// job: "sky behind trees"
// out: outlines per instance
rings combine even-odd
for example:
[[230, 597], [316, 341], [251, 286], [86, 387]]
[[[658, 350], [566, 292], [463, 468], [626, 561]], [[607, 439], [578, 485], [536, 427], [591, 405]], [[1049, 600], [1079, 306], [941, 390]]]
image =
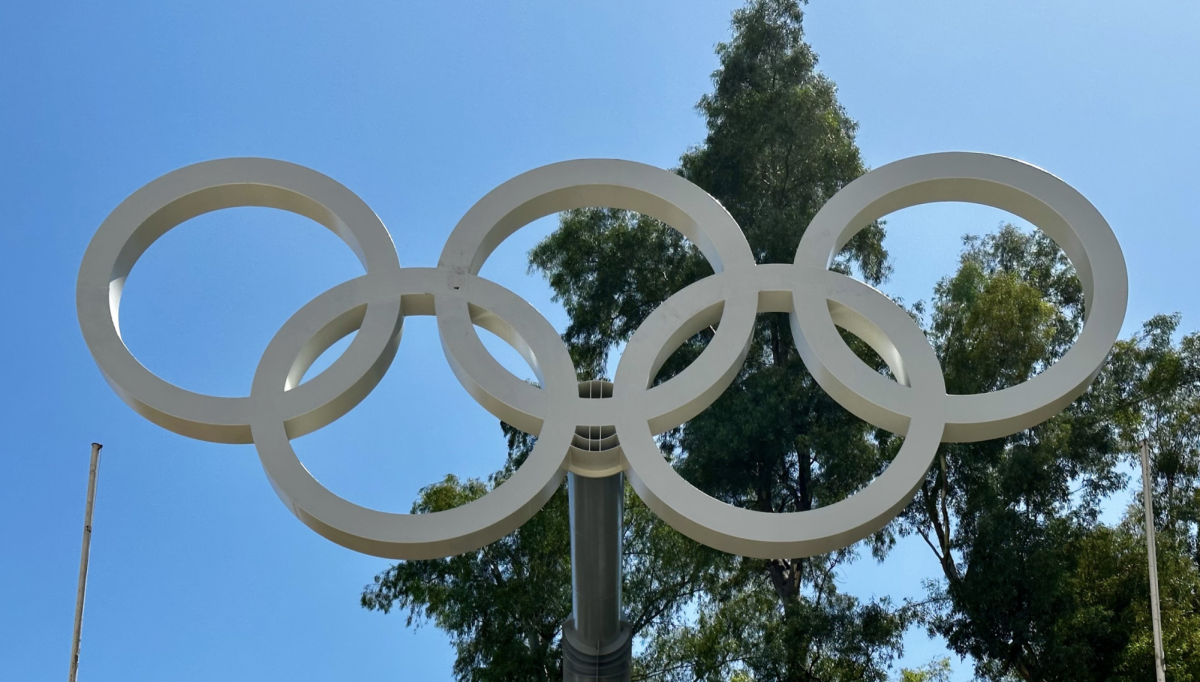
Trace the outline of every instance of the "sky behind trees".
[[[0, 376], [4, 442], [0, 483], [0, 679], [42, 679], [63, 673], [67, 663], [89, 442], [104, 442], [81, 673], [88, 679], [449, 679], [451, 652], [436, 630], [406, 631], [401, 620], [360, 610], [358, 588], [386, 563], [336, 547], [304, 528], [275, 498], [250, 447], [197, 443], [160, 430], [133, 414], [107, 388], [82, 344], [74, 317], [74, 280], [83, 249], [103, 217], [137, 187], [181, 165], [223, 156], [267, 155], [309, 165], [345, 184], [366, 200], [390, 227], [403, 265], [431, 265], [455, 221], [490, 188], [531, 167], [569, 158], [610, 155], [670, 167], [705, 131], [692, 106], [706, 91], [734, 2], [523, 4], [519, 10], [484, 3], [473, 7], [215, 2], [202, 4], [5, 4], [0, 13], [0, 196], [7, 208], [0, 229], [8, 319]], [[1192, 207], [1200, 148], [1200, 9], [1184, 1], [1141, 8], [1110, 2], [1048, 9], [1036, 4], [823, 2], [808, 6], [805, 31], [849, 115], [859, 122], [858, 144], [869, 167], [932, 150], [967, 149], [1015, 156], [1054, 172], [1085, 194], [1108, 217], [1125, 249], [1132, 284], [1126, 335], [1156, 312], [1183, 312], [1182, 332], [1197, 330], [1200, 309], [1187, 279], [1200, 248]], [[360, 271], [351, 253], [314, 223], [264, 210], [238, 209], [193, 220], [154, 246], [131, 276], [121, 315], [126, 340], [150, 368], [190, 390], [245, 395], [259, 354], [283, 321], [306, 300]], [[338, 493], [377, 508], [406, 512], [419, 488], [445, 475], [484, 476], [502, 464], [506, 447], [495, 421], [467, 397], [445, 365], [431, 320], [413, 319], [389, 375], [357, 411], [297, 444], [303, 461]], [[934, 283], [956, 266], [962, 233], [992, 231], [1005, 214], [949, 204], [905, 211], [889, 219], [888, 242], [896, 272], [883, 289], [908, 301], [929, 297]], [[857, 594], [914, 594], [935, 568], [923, 550], [900, 547], [881, 568], [866, 559], [847, 573], [845, 588]], [[566, 319], [542, 282], [525, 274], [527, 250], [555, 224], [551, 219], [505, 243], [482, 273], [524, 295], [561, 328]], [[942, 649], [914, 631], [905, 662], [919, 664]]]

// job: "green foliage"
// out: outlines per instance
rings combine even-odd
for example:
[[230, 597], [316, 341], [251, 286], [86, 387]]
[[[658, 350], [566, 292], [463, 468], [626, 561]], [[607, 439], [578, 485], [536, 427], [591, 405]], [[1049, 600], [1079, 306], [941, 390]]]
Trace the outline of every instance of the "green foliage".
[[[561, 680], [561, 625], [571, 613], [569, 517], [565, 485], [533, 518], [514, 533], [482, 549], [442, 560], [401, 562], [383, 572], [364, 588], [361, 598], [362, 607], [387, 613], [394, 609], [407, 610], [409, 626], [429, 621], [450, 634], [456, 651], [455, 678], [479, 682]], [[720, 567], [731, 561], [726, 555], [696, 544], [663, 524], [627, 486], [624, 522], [624, 594], [626, 617], [637, 634], [651, 629], [666, 633], [684, 624], [683, 609], [706, 588], [720, 584]], [[423, 489], [411, 513], [430, 513], [455, 508], [476, 499], [503, 482], [532, 450], [535, 439], [503, 424], [511, 454], [506, 468], [486, 481], [462, 481], [452, 476]]]
[[824, 570], [806, 597], [782, 602], [760, 567], [742, 561], [736, 577], [702, 595], [696, 606], [696, 615], [691, 621], [656, 628], [645, 636], [646, 649], [637, 659], [634, 679], [677, 680], [886, 680], [885, 670], [898, 651], [899, 637], [908, 621], [886, 601], [864, 605], [854, 598], [837, 591], [832, 573]]
[[[1198, 383], [1192, 336], [1173, 346], [1176, 318], [1157, 317], [1136, 338], [1119, 343], [1091, 389], [1060, 415], [1029, 431], [996, 441], [942, 446], [933, 469], [905, 515], [906, 529], [922, 535], [941, 564], [944, 579], [932, 587], [927, 624], [958, 653], [975, 659], [977, 676], [990, 680], [1133, 680], [1152, 674], [1150, 649], [1140, 650], [1137, 643], [1149, 634], [1145, 551], [1131, 521], [1115, 529], [1096, 524], [1099, 502], [1128, 483], [1118, 468], [1154, 424], [1156, 452], [1170, 448], [1171, 476], [1158, 471], [1163, 519], [1179, 518], [1179, 528], [1194, 529], [1189, 511], [1196, 489], [1196, 441], [1192, 435]], [[960, 269], [937, 286], [930, 329], [952, 393], [972, 393], [1000, 389], [1022, 382], [1063, 355], [1082, 323], [1082, 295], [1068, 263], [1051, 241], [1004, 226], [995, 236], [968, 239]], [[1186, 642], [1196, 614], [1196, 563], [1178, 550], [1194, 545], [1194, 530], [1178, 534], [1168, 529], [1164, 559], [1173, 563], [1171, 589], [1182, 589], [1185, 606], [1169, 626]], [[1191, 679], [1183, 672], [1196, 664], [1188, 646], [1181, 644], [1172, 679]]]
[[930, 335], [939, 350], [950, 393], [967, 394], [988, 392], [1015, 385], [1064, 352], [1076, 335], [1082, 320], [1082, 291], [1071, 266], [1054, 242], [1039, 233], [1029, 235], [1007, 225], [996, 234], [983, 238], [967, 237], [958, 273], [936, 285], [935, 306]]
[[[1079, 605], [1064, 623], [1064, 628], [1097, 633], [1101, 637], [1091, 642], [1079, 641], [1080, 648], [1090, 646], [1089, 655], [1112, 660], [1107, 679], [1119, 682], [1154, 679], [1146, 545], [1139, 509], [1130, 509], [1133, 513], [1115, 528], [1098, 527], [1072, 547], [1079, 557], [1071, 589]], [[1167, 678], [1173, 682], [1200, 680], [1200, 573], [1172, 535], [1160, 533], [1158, 537], [1158, 562]]]
[[943, 658], [931, 662], [917, 669], [903, 669], [898, 682], [950, 682], [951, 665], [948, 658]]
[[563, 337], [569, 348], [581, 381], [603, 377], [609, 352], [617, 341], [627, 340], [646, 316], [671, 294], [712, 273], [712, 268], [692, 245], [677, 232], [648, 217], [614, 209], [596, 208], [570, 211], [561, 215], [559, 229], [530, 252], [530, 269], [545, 273], [551, 287], [569, 315], [570, 323]]
[[[1173, 343], [1180, 317], [1159, 315], [1146, 322], [1140, 335], [1118, 344], [1103, 380], [1119, 408], [1116, 420], [1121, 445], [1133, 460], [1142, 441], [1149, 443], [1155, 519], [1165, 659], [1168, 680], [1200, 681], [1200, 557], [1197, 510], [1200, 506], [1200, 334], [1190, 334]], [[1137, 504], [1131, 506], [1124, 522], [1113, 531], [1115, 536], [1107, 553], [1112, 564], [1106, 574], [1099, 571], [1088, 577], [1088, 583], [1129, 585], [1130, 606], [1126, 619], [1131, 622], [1129, 644], [1117, 667], [1121, 680], [1146, 679], [1152, 672], [1153, 653], [1149, 617], [1149, 590], [1145, 571], [1146, 557], [1141, 495]]]
[[[457, 655], [453, 670], [457, 679], [490, 682], [562, 680], [559, 629], [571, 610], [567, 497], [564, 489], [555, 494], [541, 512], [514, 533], [480, 550], [440, 560], [400, 562], [374, 578], [374, 582], [363, 589], [361, 606], [386, 613], [395, 608], [408, 610], [408, 625], [427, 620], [449, 633]], [[487, 483], [476, 480], [462, 481], [452, 476], [423, 489], [411, 513], [430, 513], [455, 508], [478, 498], [505, 479], [528, 451], [530, 441], [510, 432], [516, 457]]]
[[1116, 417], [1122, 448], [1132, 454], [1144, 440], [1150, 443], [1154, 478], [1154, 497], [1159, 527], [1179, 539], [1192, 557], [1200, 557], [1197, 535], [1200, 524], [1200, 334], [1186, 335], [1177, 343], [1171, 342], [1179, 323], [1179, 316], [1159, 315], [1147, 322], [1135, 338], [1119, 343], [1110, 362], [1110, 376], [1102, 377], [1122, 406]]

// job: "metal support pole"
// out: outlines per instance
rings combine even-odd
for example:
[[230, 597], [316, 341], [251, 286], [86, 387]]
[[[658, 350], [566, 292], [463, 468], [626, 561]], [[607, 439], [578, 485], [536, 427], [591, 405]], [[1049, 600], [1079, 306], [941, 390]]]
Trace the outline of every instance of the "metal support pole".
[[563, 626], [563, 669], [565, 682], [627, 682], [631, 676], [632, 639], [629, 625], [621, 620], [623, 474], [600, 478], [588, 478], [571, 473], [569, 479], [573, 616]]
[[1165, 682], [1164, 657], [1161, 628], [1155, 535], [1155, 527], [1152, 500], [1152, 488], [1148, 441], [1143, 441], [1141, 452], [1141, 459], [1143, 478], [1145, 529], [1147, 540], [1153, 635], [1156, 676], [1157, 682]]
[[77, 595], [69, 675], [69, 682], [75, 682], [77, 677], [83, 613], [92, 529], [92, 521], [100, 452], [102, 445], [98, 443], [92, 443], [88, 488], [85, 509], [85, 517]]

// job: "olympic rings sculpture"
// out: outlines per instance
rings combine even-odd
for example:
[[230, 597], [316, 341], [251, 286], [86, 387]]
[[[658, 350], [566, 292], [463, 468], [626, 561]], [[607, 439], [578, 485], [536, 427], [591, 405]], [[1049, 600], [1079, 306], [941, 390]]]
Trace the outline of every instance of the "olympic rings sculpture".
[[[681, 533], [726, 552], [762, 558], [810, 556], [846, 546], [883, 527], [915, 495], [940, 444], [998, 438], [1043, 422], [1079, 396], [1099, 372], [1119, 333], [1127, 305], [1127, 273], [1121, 249], [1109, 225], [1091, 203], [1061, 180], [1031, 165], [999, 156], [956, 152], [910, 157], [870, 171], [833, 196], [807, 227], [792, 264], [757, 264], [739, 226], [715, 199], [683, 178], [662, 169], [622, 160], [573, 160], [534, 169], [502, 184], [475, 204], [452, 230], [436, 268], [402, 268], [388, 230], [370, 208], [348, 188], [310, 169], [282, 161], [254, 158], [221, 159], [188, 166], [151, 181], [120, 204], [99, 227], [83, 258], [77, 285], [77, 310], [83, 336], [105, 378], [125, 403], [154, 424], [191, 438], [222, 443], [253, 443], [275, 491], [299, 519], [326, 538], [359, 552], [396, 559], [438, 558], [477, 549], [517, 529], [545, 504], [569, 470], [587, 477], [623, 472], [646, 505]], [[828, 268], [832, 259], [854, 234], [877, 218], [909, 206], [944, 201], [972, 202], [1006, 210], [1035, 224], [1066, 252], [1083, 286], [1087, 320], [1074, 346], [1057, 363], [1023, 384], [988, 394], [948, 396], [935, 352], [913, 320], [881, 292]], [[304, 306], [279, 330], [260, 359], [248, 397], [229, 398], [193, 393], [166, 382], [138, 363], [120, 338], [118, 311], [124, 282], [137, 260], [166, 231], [202, 213], [238, 206], [268, 206], [306, 216], [330, 229], [356, 253], [367, 274], [331, 288]], [[810, 511], [773, 514], [734, 507], [708, 496], [685, 481], [661, 455], [653, 436], [687, 422], [711, 404], [735, 380], [749, 349], [756, 314], [787, 311], [800, 356], [820, 386], [854, 415], [905, 438], [896, 459], [864, 489], [842, 501]], [[533, 451], [513, 476], [482, 498], [453, 510], [416, 515], [379, 512], [342, 499], [320, 484], [299, 461], [289, 440], [324, 427], [350, 410], [378, 384], [397, 351], [405, 316], [435, 315], [445, 355], [461, 384], [490, 414], [538, 437]], [[628, 342], [611, 383], [597, 400], [580, 387], [566, 347], [551, 325], [527, 301], [477, 274], [496, 246], [522, 226], [552, 213], [591, 205], [627, 209], [655, 217], [683, 234], [702, 251], [716, 273], [675, 293], [648, 317]], [[504, 369], [481, 344], [474, 327], [483, 327], [509, 342], [534, 369], [539, 385], [526, 383]], [[664, 361], [691, 335], [712, 324], [717, 331], [699, 357], [681, 373], [657, 386], [652, 383]], [[896, 381], [873, 370], [847, 348], [837, 326], [866, 341], [890, 367]], [[321, 352], [355, 330], [356, 336], [336, 362], [306, 382], [305, 373]]]

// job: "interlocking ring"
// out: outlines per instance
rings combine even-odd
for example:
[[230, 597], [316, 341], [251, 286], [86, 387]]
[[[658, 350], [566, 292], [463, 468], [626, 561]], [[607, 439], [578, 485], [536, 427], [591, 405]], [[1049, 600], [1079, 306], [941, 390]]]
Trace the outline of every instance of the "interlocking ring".
[[[1078, 397], [1098, 373], [1120, 330], [1128, 298], [1124, 257], [1108, 223], [1086, 199], [1058, 178], [1017, 160], [975, 153], [942, 153], [904, 159], [865, 174], [832, 197], [809, 225], [792, 264], [756, 265], [740, 227], [715, 199], [674, 173], [624, 160], [576, 160], [546, 166], [515, 177], [483, 197], [453, 229], [436, 268], [401, 268], [389, 233], [361, 198], [326, 176], [290, 163], [264, 159], [225, 159], [196, 164], [165, 175], [131, 194], [101, 225], [84, 256], [77, 287], [77, 311], [85, 340], [106, 379], [122, 399], [148, 420], [184, 436], [218, 442], [253, 443], [275, 491], [299, 519], [324, 536], [356, 551], [397, 559], [439, 558], [479, 548], [515, 530], [543, 506], [569, 470], [589, 477], [623, 472], [652, 511], [691, 538], [725, 551], [762, 558], [807, 556], [844, 547], [880, 529], [906, 505], [925, 476], [939, 443], [997, 438], [1041, 423]], [[831, 259], [855, 233], [881, 216], [908, 206], [941, 201], [974, 202], [1010, 211], [1036, 225], [1064, 249], [1084, 287], [1086, 322], [1074, 346], [1054, 365], [1022, 385], [983, 395], [947, 395], [938, 359], [916, 323], [878, 290], [828, 269]], [[123, 282], [142, 253], [169, 229], [202, 213], [237, 206], [268, 206], [304, 215], [330, 228], [355, 251], [368, 273], [322, 293], [295, 313], [269, 343], [256, 371], [250, 397], [232, 398], [195, 394], [163, 381], [135, 360], [120, 338], [118, 312]], [[653, 436], [682, 424], [709, 406], [733, 381], [746, 358], [758, 312], [789, 312], [799, 353], [821, 387], [856, 416], [905, 437], [895, 461], [865, 489], [841, 501], [812, 511], [775, 514], [737, 508], [708, 496], [686, 482], [662, 457]], [[397, 351], [404, 316], [435, 314], [446, 357], [461, 384], [489, 413], [539, 438], [533, 451], [513, 476], [479, 500], [449, 511], [418, 515], [386, 513], [357, 506], [324, 488], [300, 463], [289, 440], [337, 420], [376, 387]], [[649, 316], [626, 345], [611, 386], [579, 385], [566, 347], [548, 322], [528, 302], [477, 274], [492, 251], [510, 234], [540, 217], [588, 205], [634, 210], [669, 224], [698, 246], [715, 273], [675, 294]], [[671, 380], [653, 386], [658, 369], [684, 340], [711, 324], [718, 330], [697, 360]], [[534, 369], [539, 385], [528, 384], [505, 370], [482, 346], [476, 326], [492, 331], [514, 347]], [[839, 326], [862, 338], [885, 360], [897, 381], [886, 378], [858, 359], [839, 336]], [[359, 331], [342, 356], [317, 376], [303, 382], [307, 369], [333, 342]]]

